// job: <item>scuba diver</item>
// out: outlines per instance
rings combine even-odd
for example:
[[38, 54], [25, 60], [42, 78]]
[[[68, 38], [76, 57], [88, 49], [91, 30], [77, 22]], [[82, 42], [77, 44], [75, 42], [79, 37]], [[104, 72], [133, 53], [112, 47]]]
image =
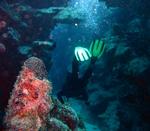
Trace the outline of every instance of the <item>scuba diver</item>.
[[[95, 63], [99, 57], [103, 54], [105, 46], [104, 42], [101, 40], [94, 40], [91, 44], [89, 50], [85, 48], [81, 47], [76, 47], [75, 50], [75, 55], [72, 62], [72, 71], [70, 74], [69, 71], [67, 76], [66, 81], [63, 86], [61, 91], [57, 94], [58, 99], [63, 103], [64, 103], [64, 99], [62, 98], [67, 98], [67, 99], [71, 97], [75, 97], [75, 98], [83, 100], [88, 103], [88, 95], [86, 89], [86, 87], [91, 76], [94, 68]], [[89, 64], [87, 69], [81, 78], [80, 76], [79, 78], [79, 65], [83, 62], [89, 60], [90, 58], [90, 64]]]

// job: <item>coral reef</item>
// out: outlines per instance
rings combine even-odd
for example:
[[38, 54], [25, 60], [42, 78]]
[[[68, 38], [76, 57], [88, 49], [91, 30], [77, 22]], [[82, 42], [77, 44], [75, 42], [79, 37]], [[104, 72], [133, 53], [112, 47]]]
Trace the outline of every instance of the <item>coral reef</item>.
[[[147, 0], [140, 1], [134, 0], [98, 0], [107, 6], [106, 10], [111, 13], [111, 17], [107, 16], [98, 22], [98, 28], [94, 31], [98, 31], [100, 34], [94, 34], [94, 37], [103, 38], [106, 42], [106, 50], [101, 59], [97, 61], [92, 77], [87, 87], [89, 98], [89, 105], [86, 106], [83, 101], [77, 102], [75, 99], [72, 103], [74, 109], [78, 109], [78, 113], [89, 123], [85, 125], [91, 131], [99, 128], [91, 125], [97, 124], [101, 130], [120, 130], [124, 131], [129, 130], [136, 130], [149, 131], [150, 125], [150, 108], [149, 104], [150, 98], [150, 84], [149, 80], [150, 68], [150, 48], [149, 44], [150, 38], [150, 21], [149, 16], [150, 8], [150, 2]], [[51, 54], [53, 47], [51, 32], [58, 24], [66, 24], [69, 29], [66, 31], [61, 28], [60, 29], [63, 35], [69, 30], [68, 38], [64, 37], [72, 42], [67, 48], [63, 48], [63, 52], [69, 52], [77, 41], [88, 43], [89, 35], [84, 35], [83, 31], [87, 33], [91, 32], [85, 29], [81, 23], [82, 30], [79, 23], [84, 19], [84, 16], [80, 14], [80, 7], [76, 10], [67, 6], [68, 0], [62, 0], [58, 2], [57, 0], [32, 0], [1, 0], [0, 3], [0, 82], [0, 123], [2, 123], [2, 117], [3, 117], [9, 96], [23, 61], [32, 56], [36, 56], [43, 60], [50, 71], [52, 65]], [[38, 88], [44, 85], [49, 88], [51, 88], [47, 79], [47, 74], [45, 68], [40, 60], [36, 58], [27, 60], [24, 64], [23, 69], [20, 74], [13, 90], [5, 119], [5, 123], [8, 129], [17, 128], [22, 124], [24, 129], [31, 127], [38, 130], [76, 130], [85, 130], [84, 124], [82, 124], [75, 111], [66, 105], [63, 105], [54, 99], [50, 100], [51, 96], [46, 97], [47, 93], [41, 99], [35, 98], [40, 96], [39, 95], [36, 90], [43, 92], [43, 88]], [[46, 102], [46, 105], [41, 105], [42, 110], [42, 116], [37, 108], [41, 103], [41, 101]], [[73, 25], [76, 23], [77, 25], [75, 29], [80, 32], [75, 33], [74, 28], [69, 28], [69, 24]], [[96, 15], [99, 16], [106, 13], [101, 11]], [[30, 108], [24, 109], [28, 105], [34, 105]], [[59, 47], [65, 41], [60, 40]], [[57, 55], [61, 55], [61, 52], [56, 52]], [[63, 57], [62, 59], [63, 62], [67, 63]], [[24, 116], [29, 116], [30, 120], [29, 120]], [[38, 100], [40, 102], [35, 105]], [[22, 115], [21, 119], [18, 115]], [[28, 86], [33, 88], [28, 88]]]
[[30, 130], [36, 131], [41, 130], [46, 131], [44, 130], [59, 131], [69, 131], [79, 129], [81, 128], [84, 129], [84, 126], [80, 126], [81, 120], [79, 120], [78, 116], [74, 110], [68, 106], [67, 105], [63, 105], [55, 98], [51, 99], [50, 93], [51, 94], [52, 87], [50, 83], [47, 79], [47, 74], [44, 63], [39, 59], [35, 57], [31, 57], [25, 61], [19, 76], [18, 77], [13, 89], [12, 93], [8, 106], [4, 122], [6, 126], [6, 130], [18, 130], [23, 131], [27, 130], [32, 131]]
[[[99, 1], [105, 1], [105, 3], [109, 8], [118, 10], [121, 16], [113, 24], [111, 29], [109, 29], [105, 35], [105, 39], [107, 44], [107, 48], [104, 57], [105, 60], [101, 62], [98, 62], [92, 79], [88, 86], [90, 88], [90, 92], [93, 88], [93, 92], [89, 94], [89, 100], [91, 107], [91, 111], [95, 113], [91, 115], [99, 120], [99, 124], [102, 130], [106, 130], [105, 129], [114, 131], [117, 130], [124, 130], [122, 131], [131, 130], [149, 130], [150, 114], [149, 112], [150, 108], [147, 106], [149, 102], [150, 98], [150, 92], [149, 88], [150, 84], [149, 79], [148, 81], [150, 71], [149, 60], [150, 53], [148, 44], [149, 39], [148, 22], [149, 19], [147, 17], [149, 10], [148, 6], [150, 3], [145, 1], [134, 1], [126, 0], [128, 1], [110, 0], [112, 1], [104, 0]], [[109, 116], [105, 117], [107, 113]], [[101, 108], [98, 111], [97, 108]], [[92, 102], [96, 101], [96, 103]], [[91, 84], [96, 83], [93, 85]], [[105, 122], [102, 124], [100, 123]]]
[[129, 75], [137, 76], [142, 74], [143, 73], [149, 68], [150, 64], [149, 60], [147, 58], [143, 57], [137, 57], [139, 58], [135, 58], [132, 60], [128, 62], [130, 63], [126, 65], [125, 69], [125, 73]]
[[37, 131], [42, 127], [43, 127], [47, 116], [50, 109], [50, 105], [51, 101], [49, 96], [48, 95], [51, 90], [51, 87], [45, 76], [46, 74], [44, 65], [40, 59], [33, 57], [31, 58], [30, 58], [26, 61], [25, 62], [15, 84], [14, 89], [12, 92], [12, 95], [9, 101], [7, 113], [5, 118], [5, 122], [8, 130], [32, 130]]
[[59, 120], [55, 118], [50, 118], [52, 119], [49, 119], [48, 123], [49, 123], [47, 128], [52, 131], [70, 131], [70, 130], [67, 125], [66, 125], [62, 122]]
[[73, 130], [77, 129], [77, 127], [79, 123], [78, 124], [79, 120], [79, 119], [75, 111], [71, 108], [69, 106], [63, 105], [56, 99], [57, 100], [53, 100], [53, 108], [50, 112], [50, 116], [49, 120], [50, 122], [52, 118], [55, 118], [61, 121], [63, 122], [61, 123], [63, 123], [69, 127], [69, 129]]
[[[1, 91], [0, 97], [4, 99], [0, 99], [0, 106], [2, 107], [0, 110], [4, 114], [8, 99], [9, 99], [9, 92], [11, 92], [13, 85], [14, 82], [18, 73], [23, 62], [23, 61], [32, 56], [35, 56], [41, 58], [45, 63], [48, 68], [48, 70], [50, 69], [52, 64], [51, 57], [51, 52], [55, 47], [56, 45], [51, 40], [50, 33], [57, 23], [66, 23], [70, 22], [74, 23], [77, 21], [72, 17], [71, 19], [68, 15], [68, 17], [64, 18], [64, 22], [61, 17], [60, 22], [58, 17], [54, 18], [57, 14], [57, 13], [62, 11], [62, 10], [67, 8], [66, 5], [67, 1], [62, 1], [59, 3], [55, 1], [43, 1], [41, 5], [40, 1], [17, 1], [19, 0], [12, 1], [6, 0], [2, 0], [0, 3], [0, 56], [0, 72], [2, 72], [0, 75], [0, 81], [1, 85], [0, 93]], [[38, 41], [43, 42], [41, 43], [43, 44], [34, 43]], [[37, 3], [40, 3], [39, 8], [37, 8]], [[2, 124], [2, 119], [1, 117], [0, 121]], [[46, 43], [46, 45], [44, 44], [43, 43]]]
[[81, 13], [80, 9], [76, 10], [73, 8], [68, 8], [70, 7], [66, 8], [68, 7], [65, 8], [57, 14], [54, 18], [57, 22], [64, 23], [77, 23], [81, 22], [84, 18], [84, 17]]
[[120, 125], [119, 118], [117, 115], [118, 105], [119, 105], [118, 101], [114, 101], [110, 102], [106, 110], [103, 114], [99, 114], [98, 117], [101, 119], [99, 120], [104, 120], [106, 125], [108, 126], [104, 127], [107, 129], [105, 130], [114, 131], [118, 131]]
[[73, 108], [72, 108], [67, 104], [61, 104], [58, 100], [57, 98], [53, 97], [52, 98], [52, 103], [53, 101], [52, 107], [47, 118], [47, 129], [51, 131], [74, 131], [79, 130], [83, 131], [87, 130], [85, 128], [84, 122], [82, 120], [77, 114]]

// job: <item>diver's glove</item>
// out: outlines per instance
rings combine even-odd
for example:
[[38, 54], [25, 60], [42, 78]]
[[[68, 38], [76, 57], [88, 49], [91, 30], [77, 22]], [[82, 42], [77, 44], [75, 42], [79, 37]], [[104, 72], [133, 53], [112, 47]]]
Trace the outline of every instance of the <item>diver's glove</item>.
[[101, 57], [104, 52], [105, 46], [105, 45], [104, 41], [100, 40], [97, 39], [97, 40], [92, 41], [91, 45], [90, 46], [89, 51], [91, 55], [91, 63], [95, 63], [97, 59]]
[[76, 47], [74, 53], [75, 53], [75, 57], [78, 62], [81, 62], [89, 60], [91, 58], [91, 54], [87, 48], [80, 47]]

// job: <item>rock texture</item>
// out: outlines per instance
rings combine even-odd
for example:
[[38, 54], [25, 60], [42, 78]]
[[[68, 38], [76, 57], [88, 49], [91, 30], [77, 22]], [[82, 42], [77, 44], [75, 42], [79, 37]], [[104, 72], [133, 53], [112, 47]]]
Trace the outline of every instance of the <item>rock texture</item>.
[[80, 129], [84, 130], [84, 126], [80, 125], [81, 121], [78, 116], [76, 112], [70, 107], [66, 105], [61, 104], [56, 98], [51, 99], [50, 95], [52, 90], [52, 87], [50, 83], [47, 79], [45, 66], [43, 62], [39, 59], [35, 57], [31, 57], [25, 61], [19, 76], [18, 77], [13, 89], [11, 97], [9, 101], [5, 118], [4, 122], [6, 126], [5, 130], [11, 131], [12, 130], [29, 131], [34, 130], [32, 131], [37, 131], [41, 130], [43, 131], [47, 130], [54, 131], [73, 131], [79, 129]]

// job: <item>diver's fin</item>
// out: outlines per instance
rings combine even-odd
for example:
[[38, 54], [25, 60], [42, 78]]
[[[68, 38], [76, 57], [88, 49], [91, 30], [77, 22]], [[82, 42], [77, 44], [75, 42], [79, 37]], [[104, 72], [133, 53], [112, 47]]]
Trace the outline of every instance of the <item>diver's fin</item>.
[[101, 40], [96, 40], [92, 41], [92, 42], [90, 46], [89, 50], [92, 56], [92, 57], [96, 57], [99, 58], [104, 52], [105, 47], [105, 43]]
[[80, 62], [85, 61], [89, 59], [90, 59], [91, 55], [88, 49], [81, 47], [76, 47], [75, 50], [75, 56], [77, 60], [78, 61], [82, 61]]

